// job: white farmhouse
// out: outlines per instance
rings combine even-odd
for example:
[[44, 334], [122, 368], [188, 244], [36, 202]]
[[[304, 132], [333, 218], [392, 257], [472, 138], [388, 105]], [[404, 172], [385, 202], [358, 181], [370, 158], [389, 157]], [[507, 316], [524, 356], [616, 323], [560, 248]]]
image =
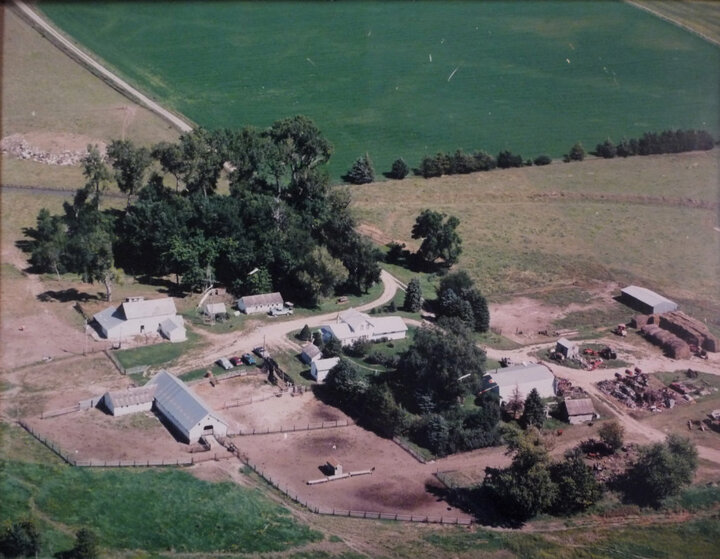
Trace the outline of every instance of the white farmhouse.
[[374, 317], [354, 309], [350, 309], [339, 314], [336, 322], [321, 327], [323, 337], [326, 341], [332, 337], [337, 338], [343, 346], [348, 346], [359, 340], [376, 341], [384, 339], [393, 340], [406, 338], [407, 327], [402, 318], [396, 316], [382, 317]]
[[[126, 298], [122, 304], [116, 307], [109, 307], [93, 316], [94, 321], [98, 324], [100, 331], [107, 339], [116, 340], [148, 333], [158, 332], [164, 322], [170, 319], [175, 323], [176, 327], [184, 329], [182, 318], [178, 316], [174, 300], [168, 297], [158, 299], [146, 300], [142, 297]], [[176, 339], [181, 337], [175, 334]]]
[[267, 313], [273, 310], [281, 310], [284, 306], [284, 302], [282, 296], [279, 292], [247, 296], [237, 299], [237, 308], [246, 314], [263, 313]]
[[557, 384], [554, 375], [548, 367], [541, 363], [525, 363], [489, 372], [483, 377], [483, 390], [497, 389], [502, 404], [512, 399], [516, 388], [521, 399], [525, 399], [533, 388], [537, 390], [541, 398], [555, 397]]
[[155, 386], [155, 404], [156, 408], [182, 437], [190, 443], [197, 442], [202, 435], [226, 436], [228, 428], [227, 423], [214, 413], [211, 408], [192, 392], [188, 388], [181, 380], [166, 371], [161, 371], [148, 382], [147, 387]]
[[335, 357], [336, 358], [322, 359], [312, 362], [311, 367], [311, 374], [317, 382], [324, 382], [330, 370], [334, 367], [339, 363], [339, 358]]

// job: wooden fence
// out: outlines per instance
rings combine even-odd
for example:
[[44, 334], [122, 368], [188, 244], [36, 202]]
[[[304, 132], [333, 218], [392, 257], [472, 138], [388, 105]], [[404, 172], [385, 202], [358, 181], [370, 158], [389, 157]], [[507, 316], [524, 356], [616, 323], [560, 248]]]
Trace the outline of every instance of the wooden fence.
[[347, 427], [356, 424], [351, 420], [337, 420], [335, 421], [325, 421], [318, 423], [311, 423], [299, 425], [283, 426], [276, 428], [263, 428], [259, 429], [255, 428], [251, 430], [234, 432], [228, 432], [226, 436], [230, 437], [260, 435], [279, 433], [297, 432]]
[[[213, 378], [217, 381], [222, 381], [227, 380], [238, 377], [263, 375], [265, 374], [262, 370], [255, 368], [256, 369], [234, 371], [226, 374], [216, 375], [215, 374]], [[203, 377], [201, 378], [192, 380], [185, 383], [186, 385], [191, 386], [202, 383], [208, 383], [211, 379], [208, 377]]]

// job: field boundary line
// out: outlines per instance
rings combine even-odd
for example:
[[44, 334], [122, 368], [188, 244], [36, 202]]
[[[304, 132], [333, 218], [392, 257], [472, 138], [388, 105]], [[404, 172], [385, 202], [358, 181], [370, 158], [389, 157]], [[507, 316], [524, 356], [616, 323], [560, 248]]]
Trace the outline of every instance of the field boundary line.
[[661, 19], [695, 35], [712, 44], [720, 47], [720, 40], [713, 38], [698, 30], [693, 28], [688, 25], [683, 23], [648, 6], [634, 0], [623, 0], [628, 4], [636, 8], [647, 12], [660, 19]]
[[22, 0], [12, 0], [18, 12], [35, 29], [51, 42], [82, 65], [92, 73], [125, 96], [161, 117], [177, 128], [182, 132], [188, 132], [192, 130], [193, 126], [177, 115], [154, 101], [114, 73], [81, 49], [73, 42], [67, 38], [46, 19], [29, 6]]

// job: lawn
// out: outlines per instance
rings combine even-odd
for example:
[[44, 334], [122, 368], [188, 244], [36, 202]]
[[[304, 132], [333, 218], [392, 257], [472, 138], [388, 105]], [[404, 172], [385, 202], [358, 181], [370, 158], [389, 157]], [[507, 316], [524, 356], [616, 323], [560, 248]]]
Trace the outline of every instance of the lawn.
[[114, 354], [122, 366], [127, 369], [140, 366], [153, 366], [166, 365], [192, 350], [197, 349], [201, 339], [198, 335], [188, 330], [187, 337], [187, 341], [178, 343], [162, 342], [142, 347], [124, 350], [115, 351]]
[[335, 180], [362, 154], [368, 152], [378, 172], [388, 171], [393, 160], [401, 156], [415, 166], [423, 155], [443, 151], [484, 149], [495, 154], [506, 148], [530, 158], [542, 153], [560, 158], [576, 140], [591, 148], [606, 138], [637, 137], [646, 131], [670, 128], [708, 128], [712, 134], [720, 133], [720, 49], [701, 38], [623, 2], [525, 2], [520, 10], [512, 2], [372, 2], [175, 3], [171, 20], [162, 2], [42, 2], [41, 9], [58, 26], [140, 88], [204, 127], [267, 126], [277, 119], [301, 113], [313, 118], [336, 148], [330, 170]]

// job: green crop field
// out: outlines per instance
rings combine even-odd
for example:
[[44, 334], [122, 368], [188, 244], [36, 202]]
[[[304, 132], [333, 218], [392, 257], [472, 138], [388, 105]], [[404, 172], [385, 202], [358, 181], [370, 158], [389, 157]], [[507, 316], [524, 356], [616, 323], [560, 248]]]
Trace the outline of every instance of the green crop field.
[[337, 149], [330, 166], [334, 179], [346, 171], [356, 157], [368, 151], [378, 171], [387, 171], [395, 158], [402, 157], [415, 166], [424, 154], [458, 149], [512, 150], [530, 158], [544, 152], [558, 158], [578, 139], [590, 148], [607, 137], [636, 137], [647, 131], [674, 128], [706, 128], [716, 136], [720, 131], [720, 48], [682, 29], [622, 2], [277, 2], [269, 3], [201, 2], [174, 3], [171, 12], [163, 2], [48, 2], [40, 5], [54, 23], [126, 77], [174, 109], [206, 127], [267, 126], [277, 119], [301, 113], [312, 117]]

